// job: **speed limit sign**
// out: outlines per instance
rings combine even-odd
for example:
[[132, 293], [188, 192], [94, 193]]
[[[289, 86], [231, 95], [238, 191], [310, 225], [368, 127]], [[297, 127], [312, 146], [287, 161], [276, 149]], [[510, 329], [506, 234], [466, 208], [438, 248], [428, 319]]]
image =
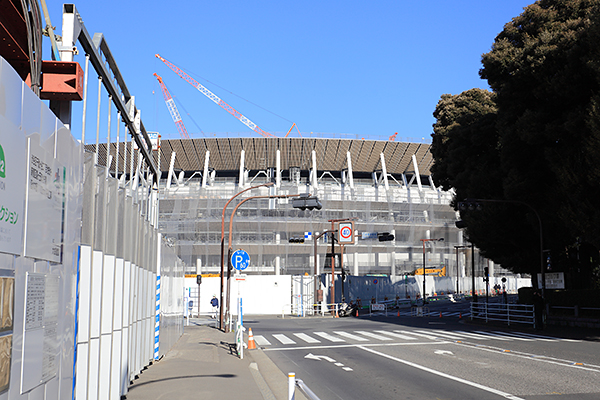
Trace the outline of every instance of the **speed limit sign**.
[[353, 220], [348, 222], [340, 222], [338, 226], [338, 240], [340, 244], [354, 244], [354, 224]]

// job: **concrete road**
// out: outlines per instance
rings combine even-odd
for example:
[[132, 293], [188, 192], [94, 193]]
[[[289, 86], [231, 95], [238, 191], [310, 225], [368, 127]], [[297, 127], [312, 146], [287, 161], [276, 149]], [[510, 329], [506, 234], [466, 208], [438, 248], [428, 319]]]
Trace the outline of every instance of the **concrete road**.
[[256, 342], [284, 373], [294, 372], [322, 399], [437, 399], [527, 399], [600, 399], [600, 341], [580, 330], [574, 331], [549, 330], [540, 332], [529, 329], [510, 329], [506, 327], [460, 323], [457, 319], [384, 317], [370, 318], [294, 318], [290, 319], [247, 317], [245, 325], [252, 328]]

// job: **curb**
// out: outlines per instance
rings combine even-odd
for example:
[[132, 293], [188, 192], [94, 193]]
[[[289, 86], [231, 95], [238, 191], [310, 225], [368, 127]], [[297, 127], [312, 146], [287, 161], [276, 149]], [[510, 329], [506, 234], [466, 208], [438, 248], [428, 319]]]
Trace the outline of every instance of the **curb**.
[[[249, 357], [254, 361], [249, 367], [256, 382], [261, 391], [265, 400], [288, 400], [288, 376], [276, 366], [274, 362], [260, 349], [248, 351]], [[295, 400], [308, 400], [300, 390], [296, 388], [295, 395]], [[265, 383], [267, 387], [264, 387]]]

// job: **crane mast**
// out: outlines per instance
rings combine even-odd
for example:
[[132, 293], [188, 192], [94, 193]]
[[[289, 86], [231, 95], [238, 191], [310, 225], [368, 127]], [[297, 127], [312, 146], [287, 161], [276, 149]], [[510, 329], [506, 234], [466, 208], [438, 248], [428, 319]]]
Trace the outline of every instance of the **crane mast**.
[[153, 74], [157, 79], [161, 88], [165, 102], [170, 113], [176, 125], [182, 139], [189, 139], [189, 136], [178, 111], [173, 99], [172, 98], [161, 77], [155, 73]]
[[199, 83], [178, 67], [162, 57], [158, 54], [155, 55], [158, 58], [177, 74], [193, 86], [203, 94], [239, 120], [248, 127], [257, 133], [265, 137], [273, 137], [275, 136], [263, 130], [250, 120], [225, 102], [205, 87]]

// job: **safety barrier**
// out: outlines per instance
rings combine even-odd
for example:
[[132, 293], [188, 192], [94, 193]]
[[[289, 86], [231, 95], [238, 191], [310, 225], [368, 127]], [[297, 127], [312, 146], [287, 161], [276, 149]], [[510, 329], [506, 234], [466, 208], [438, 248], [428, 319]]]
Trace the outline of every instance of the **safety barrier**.
[[369, 316], [372, 316], [372, 312], [375, 311], [381, 311], [385, 312], [386, 317], [387, 315], [387, 304], [383, 303], [376, 303], [374, 304], [370, 304], [369, 309]]
[[288, 375], [288, 400], [295, 400], [295, 388], [298, 387], [303, 393], [307, 397], [311, 400], [320, 400], [320, 398], [314, 394], [306, 384], [301, 380], [295, 378], [295, 373], [291, 372]]
[[517, 304], [491, 303], [483, 302], [471, 302], [471, 319], [478, 319], [487, 321], [497, 321], [506, 322], [508, 326], [512, 323], [518, 323], [522, 324], [535, 325], [535, 314], [533, 305]]

